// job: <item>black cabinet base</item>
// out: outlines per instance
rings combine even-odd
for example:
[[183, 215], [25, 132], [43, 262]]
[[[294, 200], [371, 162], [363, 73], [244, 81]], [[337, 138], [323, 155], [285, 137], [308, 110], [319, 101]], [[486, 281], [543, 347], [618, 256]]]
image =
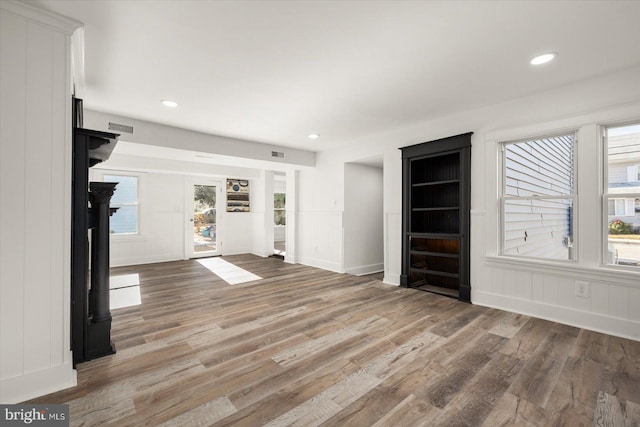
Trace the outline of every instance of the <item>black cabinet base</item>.
[[109, 355], [116, 353], [115, 346], [110, 337], [111, 325], [111, 319], [99, 322], [90, 322], [88, 325], [87, 344], [85, 352], [85, 359], [86, 361]]
[[464, 286], [460, 286], [459, 292], [460, 294], [458, 299], [464, 302], [471, 302], [470, 294], [471, 290], [470, 286], [466, 286], [462, 285]]
[[402, 274], [400, 277], [400, 286], [403, 287], [407, 288], [409, 283], [409, 280], [407, 275]]

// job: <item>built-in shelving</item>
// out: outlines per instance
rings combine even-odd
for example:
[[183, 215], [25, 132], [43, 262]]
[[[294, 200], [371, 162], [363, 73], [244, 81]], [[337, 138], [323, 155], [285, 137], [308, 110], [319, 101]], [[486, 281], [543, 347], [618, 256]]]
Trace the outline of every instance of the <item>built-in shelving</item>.
[[401, 282], [405, 286], [437, 293], [458, 298], [470, 302], [469, 260], [470, 137], [471, 133], [403, 148], [403, 272]]

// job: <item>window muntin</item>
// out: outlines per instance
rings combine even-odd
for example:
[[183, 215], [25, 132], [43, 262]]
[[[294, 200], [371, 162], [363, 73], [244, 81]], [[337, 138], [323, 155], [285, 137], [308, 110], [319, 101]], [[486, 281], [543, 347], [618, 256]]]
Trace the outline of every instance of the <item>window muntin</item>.
[[507, 255], [556, 260], [574, 260], [574, 221], [576, 201], [575, 180], [575, 132], [550, 137], [505, 143], [503, 147], [502, 223], [502, 254]]
[[603, 216], [606, 221], [604, 226], [606, 235], [605, 264], [640, 267], [640, 123], [631, 124], [605, 127], [604, 131], [605, 141], [605, 191], [604, 196], [606, 211]]
[[110, 233], [115, 235], [130, 234], [138, 234], [138, 179], [136, 176], [120, 175], [110, 175], [104, 174], [104, 182], [117, 182], [118, 184], [112, 197], [110, 206], [118, 209], [110, 218]]

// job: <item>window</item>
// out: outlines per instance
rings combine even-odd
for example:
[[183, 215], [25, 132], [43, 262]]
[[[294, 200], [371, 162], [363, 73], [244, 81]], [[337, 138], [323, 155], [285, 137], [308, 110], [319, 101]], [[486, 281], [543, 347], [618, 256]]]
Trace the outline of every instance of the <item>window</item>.
[[110, 206], [118, 209], [110, 218], [110, 234], [134, 234], [138, 233], [138, 179], [136, 176], [114, 175], [104, 175], [104, 182], [117, 182], [118, 184], [112, 197]]
[[640, 169], [639, 165], [635, 164], [637, 165], [632, 165], [627, 167], [627, 182], [631, 183], [635, 183], [640, 182]]
[[634, 199], [610, 198], [608, 200], [608, 215], [613, 216], [621, 216], [634, 217], [635, 215]]
[[504, 143], [502, 147], [503, 169], [502, 192], [502, 254], [556, 260], [575, 260], [575, 254], [573, 249], [574, 233], [574, 219], [576, 202], [575, 179], [575, 133], [569, 133], [550, 137], [514, 142]]
[[607, 240], [605, 255], [605, 264], [640, 267], [640, 130], [640, 123], [626, 125], [605, 127], [604, 131], [606, 156], [605, 173], [605, 192], [604, 197], [606, 204], [607, 214], [602, 216], [606, 219], [605, 229]]
[[286, 201], [285, 194], [281, 193], [274, 193], [274, 221], [275, 225], [286, 225], [286, 211], [285, 207], [286, 205]]

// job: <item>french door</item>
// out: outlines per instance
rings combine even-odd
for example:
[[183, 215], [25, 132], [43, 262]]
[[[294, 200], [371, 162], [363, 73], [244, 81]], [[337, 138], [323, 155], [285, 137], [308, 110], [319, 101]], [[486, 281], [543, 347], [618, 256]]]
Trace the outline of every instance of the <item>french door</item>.
[[221, 193], [221, 186], [220, 182], [214, 181], [200, 181], [196, 183], [190, 183], [187, 185], [186, 216], [186, 240], [185, 245], [187, 258], [194, 258], [221, 255], [219, 238], [220, 224], [218, 212], [218, 205], [222, 205], [219, 200]]

